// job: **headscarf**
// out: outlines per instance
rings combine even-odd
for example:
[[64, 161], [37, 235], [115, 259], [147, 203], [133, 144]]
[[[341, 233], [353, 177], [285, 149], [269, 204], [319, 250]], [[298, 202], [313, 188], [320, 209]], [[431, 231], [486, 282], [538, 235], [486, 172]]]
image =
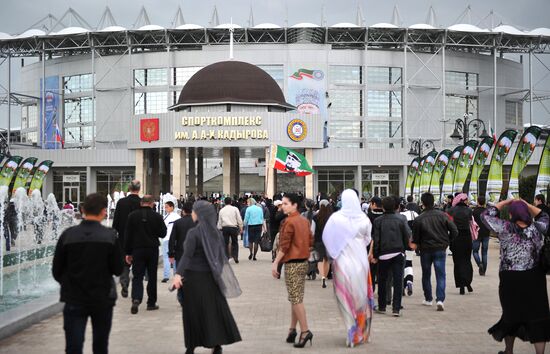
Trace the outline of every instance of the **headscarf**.
[[462, 202], [466, 201], [468, 198], [466, 194], [465, 193], [461, 193], [457, 195], [456, 195], [453, 200], [452, 203], [452, 207], [454, 207]]
[[342, 206], [338, 212], [332, 214], [325, 227], [323, 233], [323, 242], [331, 258], [336, 259], [351, 240], [357, 235], [359, 228], [367, 218], [366, 214], [362, 211], [357, 193], [351, 189], [346, 189], [342, 194], [341, 200]]
[[319, 203], [320, 208], [322, 206], [327, 206], [329, 205], [329, 201], [325, 199], [322, 199]]
[[510, 221], [514, 223], [518, 221], [522, 221], [528, 225], [531, 225], [532, 219], [527, 206], [524, 202], [517, 200], [519, 201], [514, 201], [509, 205], [508, 210], [511, 216]]
[[193, 210], [198, 218], [197, 226], [188, 232], [198, 232], [201, 240], [202, 246], [213, 276], [218, 286], [225, 297], [230, 298], [237, 297], [242, 293], [238, 281], [233, 272], [228, 262], [225, 252], [225, 244], [221, 233], [217, 228], [217, 218], [216, 211], [213, 205], [208, 202], [203, 200], [199, 200], [193, 204]]

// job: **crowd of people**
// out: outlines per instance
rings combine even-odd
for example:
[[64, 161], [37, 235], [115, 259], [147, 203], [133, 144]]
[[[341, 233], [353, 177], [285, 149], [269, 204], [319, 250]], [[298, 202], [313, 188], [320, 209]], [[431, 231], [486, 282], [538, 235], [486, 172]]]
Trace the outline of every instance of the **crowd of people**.
[[[122, 297], [131, 297], [130, 313], [137, 315], [144, 296], [143, 281], [147, 279], [147, 311], [157, 310], [157, 272], [159, 257], [163, 263], [161, 280], [177, 292], [177, 301], [181, 304], [186, 352], [192, 354], [197, 347], [212, 348], [213, 353], [222, 353], [222, 346], [241, 341], [241, 336], [226, 299], [241, 296], [242, 290], [229, 262], [239, 263], [240, 242], [248, 252], [248, 260], [254, 265], [259, 248], [272, 248], [272, 276], [277, 279], [284, 277], [291, 313], [286, 342], [298, 348], [313, 344], [313, 331], [309, 328], [304, 303], [306, 280], [320, 278], [320, 287], [325, 288], [332, 279], [335, 297], [344, 322], [346, 343], [350, 348], [369, 341], [374, 313], [384, 315], [390, 305], [392, 316], [401, 317], [403, 313], [402, 298], [413, 294], [414, 271], [413, 261], [418, 255], [422, 274], [423, 305], [430, 307], [435, 304], [430, 273], [436, 272], [435, 307], [437, 311], [445, 311], [446, 263], [449, 251], [452, 255], [455, 286], [461, 295], [474, 292], [472, 256], [482, 277], [488, 270], [488, 245], [491, 232], [498, 238], [500, 247], [499, 288], [502, 318], [488, 331], [497, 341], [505, 340], [505, 353], [512, 353], [515, 337], [533, 343], [537, 353], [543, 353], [550, 336], [550, 317], [545, 272], [539, 264], [549, 221], [544, 195], [536, 195], [534, 206], [522, 200], [506, 200], [489, 207], [481, 195], [473, 204], [463, 192], [449, 197], [445, 205], [437, 206], [433, 194], [423, 193], [418, 205], [410, 195], [405, 199], [391, 196], [366, 199], [353, 189], [347, 189], [335, 200], [321, 194], [311, 201], [299, 194], [281, 193], [271, 199], [258, 195], [210, 200], [191, 198], [165, 202], [163, 215], [156, 212], [154, 199], [148, 195], [140, 197], [140, 181], [131, 181], [128, 196], [118, 200], [111, 229], [100, 224], [106, 215], [107, 199], [97, 194], [87, 196], [82, 206], [84, 218], [83, 223], [63, 231], [56, 248], [53, 265], [54, 278], [61, 283], [61, 301], [65, 302], [64, 317], [67, 353], [81, 353], [87, 317], [92, 317], [94, 353], [106, 353], [117, 289], [113, 276], [119, 276]], [[133, 274], [130, 294], [130, 270]]]

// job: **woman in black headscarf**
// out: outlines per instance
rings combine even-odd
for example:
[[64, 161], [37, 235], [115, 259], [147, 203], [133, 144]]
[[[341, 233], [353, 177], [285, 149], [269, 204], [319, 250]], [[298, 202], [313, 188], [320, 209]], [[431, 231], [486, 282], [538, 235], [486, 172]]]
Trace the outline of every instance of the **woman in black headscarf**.
[[183, 319], [186, 353], [193, 353], [196, 347], [202, 347], [213, 348], [213, 353], [222, 353], [221, 346], [241, 341], [239, 331], [229, 308], [226, 298], [237, 297], [242, 293], [237, 280], [229, 265], [225, 254], [223, 237], [217, 227], [217, 216], [214, 207], [206, 201], [196, 201], [193, 206], [192, 218], [198, 225], [188, 232], [184, 245], [184, 251], [173, 282], [174, 287], [178, 289], [182, 286], [183, 294]]

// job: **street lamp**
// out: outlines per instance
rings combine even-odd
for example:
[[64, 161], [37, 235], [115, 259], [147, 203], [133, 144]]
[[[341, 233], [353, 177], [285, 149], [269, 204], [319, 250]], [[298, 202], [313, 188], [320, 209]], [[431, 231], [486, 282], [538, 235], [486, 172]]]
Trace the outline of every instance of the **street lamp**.
[[415, 139], [411, 141], [411, 144], [410, 151], [407, 153], [412, 156], [420, 157], [424, 156], [423, 154], [423, 150], [430, 150], [435, 151], [435, 145], [433, 141], [432, 140], [419, 138], [420, 139]]
[[[470, 140], [470, 129], [476, 134], [472, 134], [472, 137], [480, 138], [483, 139], [489, 137], [485, 125], [483, 121], [477, 118], [473, 119], [470, 118], [471, 113], [465, 113], [462, 119], [458, 118], [455, 122], [455, 127], [450, 137], [453, 139], [463, 139], [463, 143], [466, 144], [467, 141]], [[481, 134], [478, 133], [481, 128], [482, 130]]]

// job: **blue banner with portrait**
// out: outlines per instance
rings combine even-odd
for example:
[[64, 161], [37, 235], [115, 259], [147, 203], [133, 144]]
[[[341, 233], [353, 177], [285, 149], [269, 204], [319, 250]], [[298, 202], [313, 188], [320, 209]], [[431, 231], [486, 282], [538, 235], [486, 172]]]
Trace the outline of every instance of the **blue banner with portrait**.
[[290, 103], [297, 107], [297, 112], [304, 114], [317, 114], [326, 117], [327, 110], [325, 80], [325, 73], [321, 70], [313, 68], [303, 68], [296, 68], [294, 72], [288, 77], [288, 99]]
[[[59, 145], [56, 134], [56, 127], [58, 126], [59, 106], [60, 99], [59, 90], [59, 76], [50, 76], [45, 79], [45, 86], [43, 90], [42, 78], [40, 84], [41, 91], [40, 112], [40, 132], [39, 143], [46, 149], [56, 149]], [[41, 112], [44, 108], [45, 113]]]

